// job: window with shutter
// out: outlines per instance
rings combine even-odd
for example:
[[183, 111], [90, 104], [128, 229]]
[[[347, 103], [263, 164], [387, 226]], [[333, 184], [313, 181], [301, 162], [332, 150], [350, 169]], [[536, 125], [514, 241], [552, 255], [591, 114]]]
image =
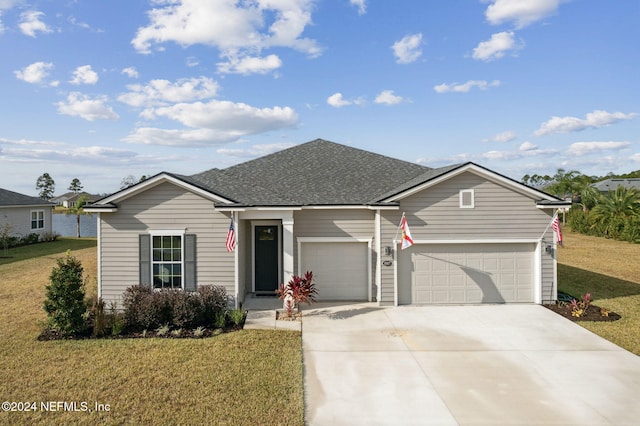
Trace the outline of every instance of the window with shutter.
[[180, 231], [150, 231], [150, 234], [140, 234], [139, 239], [139, 252], [140, 284], [157, 289], [167, 288], [174, 289], [182, 289], [190, 291], [196, 291], [196, 234], [185, 234]]

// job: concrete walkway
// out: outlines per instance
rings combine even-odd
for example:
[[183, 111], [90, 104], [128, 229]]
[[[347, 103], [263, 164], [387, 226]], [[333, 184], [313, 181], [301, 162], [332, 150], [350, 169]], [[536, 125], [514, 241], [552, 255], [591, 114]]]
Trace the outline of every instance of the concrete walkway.
[[311, 425], [596, 425], [640, 425], [640, 358], [591, 333], [579, 326], [537, 305], [504, 305], [380, 308], [375, 303], [305, 306], [303, 321], [306, 421]]

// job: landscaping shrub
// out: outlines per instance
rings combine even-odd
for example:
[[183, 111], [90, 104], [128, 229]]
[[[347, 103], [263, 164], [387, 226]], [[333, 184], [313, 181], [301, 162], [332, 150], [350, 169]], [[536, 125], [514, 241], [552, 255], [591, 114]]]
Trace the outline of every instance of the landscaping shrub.
[[224, 287], [214, 286], [200, 286], [197, 292], [187, 292], [180, 290], [164, 289], [156, 290], [140, 285], [127, 288], [123, 297], [124, 316], [126, 320], [127, 327], [133, 331], [138, 331], [156, 329], [166, 325], [172, 328], [194, 328], [199, 326], [210, 327], [223, 327], [224, 323], [220, 325], [220, 317], [226, 318], [228, 298]]
[[85, 293], [83, 277], [83, 268], [80, 262], [67, 251], [66, 257], [57, 259], [57, 265], [52, 270], [50, 277], [51, 284], [46, 287], [46, 299], [43, 304], [48, 316], [48, 327], [64, 335], [75, 335], [84, 332], [87, 328], [85, 317], [87, 309], [85, 301]]
[[200, 300], [196, 293], [186, 292], [179, 290], [174, 290], [170, 297], [170, 304], [172, 308], [173, 319], [172, 322], [175, 326], [182, 328], [194, 328], [198, 323], [198, 318], [202, 309], [202, 305]]
[[609, 238], [622, 241], [640, 243], [640, 217], [636, 216], [622, 217], [612, 217], [605, 220], [596, 220], [592, 211], [584, 211], [580, 208], [575, 206], [569, 210], [567, 217], [567, 222], [573, 231], [588, 235]]
[[89, 323], [92, 328], [92, 335], [95, 337], [102, 337], [106, 335], [108, 328], [108, 321], [107, 314], [105, 311], [105, 305], [104, 301], [100, 298], [96, 297], [91, 297], [88, 302], [88, 311]]
[[208, 325], [213, 324], [218, 313], [225, 313], [228, 305], [228, 297], [225, 288], [221, 286], [214, 286], [207, 285], [203, 286], [198, 286], [197, 293], [200, 299], [201, 305], [201, 309], [199, 313], [198, 322], [201, 325]]

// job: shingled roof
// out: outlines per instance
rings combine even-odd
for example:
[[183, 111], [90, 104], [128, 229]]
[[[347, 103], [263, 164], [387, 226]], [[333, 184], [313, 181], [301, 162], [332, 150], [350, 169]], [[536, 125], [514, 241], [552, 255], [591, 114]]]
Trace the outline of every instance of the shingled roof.
[[187, 177], [191, 181], [211, 189], [211, 191], [244, 205], [354, 205], [371, 204], [394, 189], [432, 170], [427, 167], [324, 140], [319, 139], [221, 170], [214, 169]]
[[29, 196], [15, 192], [0, 188], [0, 207], [34, 206], [53, 206], [54, 204], [36, 197]]

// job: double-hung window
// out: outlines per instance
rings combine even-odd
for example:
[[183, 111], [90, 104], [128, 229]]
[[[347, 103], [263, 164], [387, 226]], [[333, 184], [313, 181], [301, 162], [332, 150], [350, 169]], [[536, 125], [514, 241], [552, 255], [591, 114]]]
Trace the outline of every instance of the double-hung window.
[[141, 285], [157, 289], [165, 288], [176, 289], [182, 289], [188, 291], [196, 291], [197, 286], [196, 267], [196, 234], [188, 234], [183, 230], [152, 230], [147, 233], [139, 235], [139, 276]]
[[183, 258], [183, 235], [151, 235], [152, 269], [152, 278], [153, 288], [159, 289], [164, 288], [183, 289], [183, 273], [184, 269]]
[[40, 230], [45, 228], [44, 221], [45, 223], [44, 214], [44, 210], [34, 210], [32, 211], [31, 212], [31, 230]]

